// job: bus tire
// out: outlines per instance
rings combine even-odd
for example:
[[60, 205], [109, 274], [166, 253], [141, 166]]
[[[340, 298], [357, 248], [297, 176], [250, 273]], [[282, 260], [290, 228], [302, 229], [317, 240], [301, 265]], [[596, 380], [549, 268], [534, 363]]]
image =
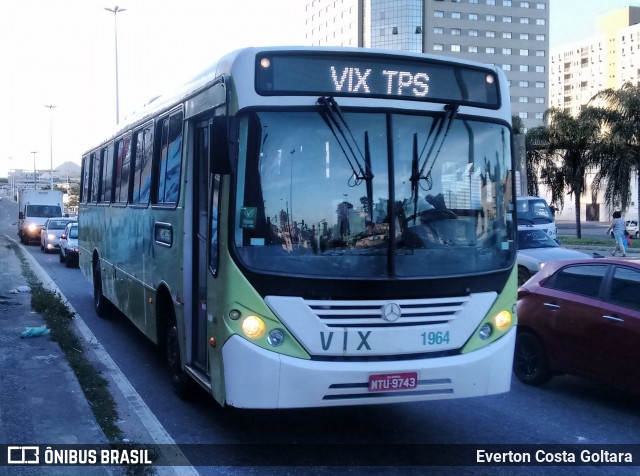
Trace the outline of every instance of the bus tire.
[[94, 263], [93, 274], [93, 283], [94, 305], [95, 310], [96, 314], [100, 317], [106, 317], [108, 309], [108, 304], [107, 300], [104, 296], [102, 290], [102, 285], [100, 268], [99, 263]]
[[169, 324], [166, 335], [165, 352], [166, 359], [173, 387], [176, 394], [182, 399], [188, 399], [192, 394], [193, 388], [193, 384], [190, 378], [183, 369], [182, 364], [179, 341], [179, 334], [175, 318]]
[[539, 338], [530, 332], [524, 331], [518, 333], [516, 339], [513, 368], [516, 376], [520, 381], [528, 385], [537, 386], [544, 384], [551, 379], [552, 375], [549, 366], [545, 350]]

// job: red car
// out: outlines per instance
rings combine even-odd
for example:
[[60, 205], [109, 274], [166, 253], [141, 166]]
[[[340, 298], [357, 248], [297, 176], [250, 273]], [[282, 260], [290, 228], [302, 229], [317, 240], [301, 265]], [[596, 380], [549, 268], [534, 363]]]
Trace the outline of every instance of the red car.
[[640, 260], [591, 259], [552, 261], [519, 289], [517, 306], [518, 330], [514, 359], [514, 373], [522, 382], [532, 385], [540, 385], [548, 381], [554, 374], [566, 373], [599, 381], [640, 394]]

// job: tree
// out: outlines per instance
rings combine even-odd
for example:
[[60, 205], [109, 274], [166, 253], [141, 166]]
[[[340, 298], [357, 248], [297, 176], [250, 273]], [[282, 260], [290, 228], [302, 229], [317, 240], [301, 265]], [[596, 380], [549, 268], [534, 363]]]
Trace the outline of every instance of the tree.
[[[526, 162], [527, 195], [534, 196], [539, 195], [539, 187], [538, 182], [539, 178], [547, 185], [551, 188], [552, 194], [555, 192], [551, 186], [556, 182], [549, 183], [543, 178], [547, 177], [549, 169], [555, 169], [555, 163], [547, 159], [546, 148], [548, 145], [548, 129], [545, 125], [530, 129], [525, 136]], [[555, 201], [562, 206], [563, 202], [563, 197], [560, 192], [560, 199]]]
[[597, 165], [600, 154], [599, 142], [600, 132], [600, 125], [589, 108], [582, 110], [578, 117], [574, 117], [568, 112], [554, 107], [545, 112], [545, 120], [548, 124], [542, 129], [532, 130], [540, 141], [539, 157], [534, 157], [538, 162], [538, 171], [541, 183], [549, 187], [552, 194], [552, 203], [556, 203], [562, 206], [564, 202], [563, 197], [565, 193], [573, 195], [575, 208], [576, 230], [576, 237], [581, 239], [581, 223], [580, 216], [582, 195], [586, 189], [586, 177], [588, 172]]
[[518, 116], [512, 116], [512, 125], [513, 133], [516, 134], [522, 134], [525, 132], [525, 128], [523, 120]]
[[594, 189], [599, 190], [604, 183], [605, 191], [605, 202], [609, 209], [620, 206], [623, 210], [628, 208], [632, 194], [631, 185], [634, 173], [637, 181], [637, 192], [636, 203], [640, 203], [640, 87], [627, 81], [620, 89], [607, 89], [595, 95], [592, 101], [599, 99], [606, 101], [606, 106], [592, 109], [591, 113], [604, 127], [606, 137], [602, 145], [607, 148], [607, 154], [603, 155], [601, 166], [594, 180]]

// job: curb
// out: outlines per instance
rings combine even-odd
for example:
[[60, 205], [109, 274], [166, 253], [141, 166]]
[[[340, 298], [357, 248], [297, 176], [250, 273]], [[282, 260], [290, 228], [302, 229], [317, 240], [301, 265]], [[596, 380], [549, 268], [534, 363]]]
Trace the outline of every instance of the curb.
[[[179, 461], [180, 465], [175, 467], [161, 466], [153, 466], [155, 473], [161, 476], [195, 476], [200, 475], [180, 450], [173, 439], [158, 420], [132, 385], [100, 343], [81, 317], [54, 282], [37, 261], [22, 245], [12, 238], [2, 235], [21, 247], [25, 257], [29, 262], [29, 266], [44, 287], [59, 296], [61, 300], [74, 314], [73, 323], [78, 335], [84, 341], [86, 353], [91, 355], [91, 362], [99, 362], [104, 368], [102, 374], [109, 382], [110, 392], [115, 399], [118, 410], [128, 406], [128, 413], [137, 416], [140, 424], [146, 431], [152, 443], [159, 446], [165, 459], [171, 461]], [[113, 393], [117, 388], [118, 394]], [[146, 441], [137, 443], [150, 443]]]

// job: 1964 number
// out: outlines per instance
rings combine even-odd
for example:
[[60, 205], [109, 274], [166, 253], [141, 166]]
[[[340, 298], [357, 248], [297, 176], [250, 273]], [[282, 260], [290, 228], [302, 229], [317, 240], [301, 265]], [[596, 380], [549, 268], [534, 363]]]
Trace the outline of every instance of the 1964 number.
[[422, 345], [426, 346], [427, 345], [434, 345], [447, 344], [450, 342], [450, 338], [449, 331], [439, 331], [435, 332], [425, 332], [421, 334], [422, 340]]

